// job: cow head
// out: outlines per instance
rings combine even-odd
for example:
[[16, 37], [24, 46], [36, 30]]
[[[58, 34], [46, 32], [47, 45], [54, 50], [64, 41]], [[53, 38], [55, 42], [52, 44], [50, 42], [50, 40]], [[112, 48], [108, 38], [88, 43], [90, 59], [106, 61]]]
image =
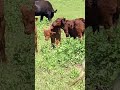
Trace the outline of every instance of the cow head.
[[54, 13], [58, 12], [57, 11], [57, 9], [52, 12]]
[[64, 26], [65, 22], [66, 19], [64, 18], [57, 18], [52, 24], [53, 27], [58, 27], [62, 28]]
[[67, 37], [69, 37], [69, 30], [74, 30], [74, 26], [75, 28], [74, 24], [74, 20], [66, 20], [64, 24], [64, 25], [63, 29], [66, 36]]
[[78, 18], [84, 23], [85, 23], [85, 19], [83, 18]]
[[50, 22], [53, 17], [54, 17], [54, 13], [56, 13], [58, 11], [56, 10], [54, 11], [50, 12], [52, 11], [47, 11], [46, 17], [47, 17]]
[[73, 31], [74, 27], [74, 20], [69, 20], [67, 24], [70, 30], [71, 28]]
[[44, 32], [45, 40], [48, 41], [50, 37], [56, 33], [57, 32], [53, 32], [51, 31], [52, 27], [48, 28], [50, 29], [44, 29]]
[[66, 25], [63, 29], [66, 36], [67, 37], [69, 37], [69, 33], [68, 28]]
[[35, 14], [33, 9], [29, 9], [26, 5], [22, 5], [20, 9], [20, 10], [22, 14], [22, 21], [24, 25], [25, 28], [24, 33], [29, 35], [30, 34], [34, 32], [35, 26]]

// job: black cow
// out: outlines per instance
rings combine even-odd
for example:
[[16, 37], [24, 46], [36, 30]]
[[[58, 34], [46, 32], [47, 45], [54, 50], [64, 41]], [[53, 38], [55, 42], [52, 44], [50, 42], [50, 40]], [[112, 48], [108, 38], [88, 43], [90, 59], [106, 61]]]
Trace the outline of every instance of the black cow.
[[44, 16], [47, 18], [48, 18], [49, 22], [53, 17], [55, 12], [56, 14], [57, 10], [54, 11], [54, 10], [50, 2], [49, 1], [41, 0], [35, 0], [35, 16], [41, 16], [40, 21], [42, 21]]

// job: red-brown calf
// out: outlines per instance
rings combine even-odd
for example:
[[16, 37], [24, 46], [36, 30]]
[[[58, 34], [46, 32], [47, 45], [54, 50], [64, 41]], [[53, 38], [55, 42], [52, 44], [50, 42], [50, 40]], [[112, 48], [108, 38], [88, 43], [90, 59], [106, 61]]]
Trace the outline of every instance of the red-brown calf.
[[74, 20], [66, 20], [64, 24], [64, 29], [63, 27], [64, 32], [66, 35], [66, 37], [69, 37], [69, 34], [71, 38], [72, 37], [76, 38], [77, 34], [76, 30], [75, 32], [74, 24]]
[[52, 24], [52, 26], [56, 28], [60, 28], [64, 27], [64, 24], [66, 19], [64, 18], [57, 18]]
[[75, 39], [77, 37], [81, 38], [83, 36], [85, 28], [85, 20], [82, 18], [78, 18], [74, 20], [66, 20], [64, 24], [64, 28], [63, 29], [66, 35], [67, 38], [70, 34], [70, 37], [73, 37]]
[[77, 33], [77, 37], [82, 38], [83, 34], [84, 34], [85, 26], [84, 20], [80, 18], [81, 19], [75, 19], [74, 23], [75, 29]]
[[54, 29], [57, 29], [52, 26], [50, 28], [46, 30], [45, 28], [44, 31], [45, 40], [49, 40], [47, 39], [51, 38], [51, 43], [53, 48], [55, 44], [58, 45], [60, 43], [61, 39], [61, 30], [55, 30], [54, 32]]

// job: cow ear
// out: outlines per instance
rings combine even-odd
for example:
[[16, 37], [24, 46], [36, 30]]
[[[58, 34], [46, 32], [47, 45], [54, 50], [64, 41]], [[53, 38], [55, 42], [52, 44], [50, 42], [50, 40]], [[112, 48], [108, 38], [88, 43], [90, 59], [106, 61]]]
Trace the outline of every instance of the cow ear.
[[85, 19], [84, 18], [82, 19], [83, 23], [85, 23]]
[[61, 21], [66, 21], [66, 18], [64, 17], [59, 18], [63, 20]]
[[54, 12], [55, 14], [57, 12], [57, 8]]
[[67, 18], [63, 18], [64, 22], [66, 19]]
[[64, 24], [65, 24], [66, 18], [63, 18], [61, 22]]

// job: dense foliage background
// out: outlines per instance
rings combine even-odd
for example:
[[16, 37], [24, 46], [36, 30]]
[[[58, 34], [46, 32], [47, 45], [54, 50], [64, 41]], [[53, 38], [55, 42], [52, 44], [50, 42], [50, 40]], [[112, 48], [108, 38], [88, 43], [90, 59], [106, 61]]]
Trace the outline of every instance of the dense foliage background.
[[112, 86], [114, 81], [119, 74], [120, 72], [120, 40], [119, 41], [120, 35], [120, 28], [119, 23], [117, 28], [111, 29], [111, 33], [113, 36], [112, 40], [110, 41], [107, 40], [107, 37], [106, 32], [101, 26], [100, 33], [97, 33], [94, 35], [91, 33], [90, 28], [87, 29], [85, 35], [86, 33], [85, 42], [85, 53], [86, 69], [86, 88], [89, 90], [95, 90], [96, 87], [99, 87], [99, 89], [104, 90], [110, 90], [110, 89]]
[[21, 23], [21, 18], [20, 5], [22, 4], [26, 4], [31, 7], [32, 3], [28, 0], [15, 0], [17, 1], [9, 0], [3, 0], [4, 2], [4, 12], [6, 23], [5, 37], [6, 47], [6, 52], [7, 58], [9, 61], [9, 63], [7, 64], [0, 64], [0, 90], [27, 90], [25, 89], [33, 90], [35, 86], [34, 87], [35, 79], [34, 81], [35, 76], [35, 72], [34, 74], [35, 68], [35, 62], [34, 45], [34, 36], [33, 34], [29, 36], [24, 34], [24, 27], [22, 21]]

